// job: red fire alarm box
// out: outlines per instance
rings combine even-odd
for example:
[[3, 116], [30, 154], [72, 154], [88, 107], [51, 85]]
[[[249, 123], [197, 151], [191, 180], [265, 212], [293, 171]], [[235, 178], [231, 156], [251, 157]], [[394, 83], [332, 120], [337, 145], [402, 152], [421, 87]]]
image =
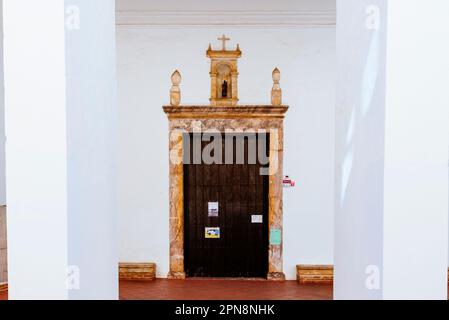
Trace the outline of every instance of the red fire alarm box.
[[294, 183], [296, 182], [289, 177], [290, 176], [285, 176], [283, 180], [283, 185], [285, 188], [289, 188], [294, 187], [296, 183]]

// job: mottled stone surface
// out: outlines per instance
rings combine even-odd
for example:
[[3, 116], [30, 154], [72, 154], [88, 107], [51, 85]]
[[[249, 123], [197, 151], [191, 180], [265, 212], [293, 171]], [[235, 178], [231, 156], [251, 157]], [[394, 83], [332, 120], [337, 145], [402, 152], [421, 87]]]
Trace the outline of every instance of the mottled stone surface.
[[169, 143], [170, 158], [169, 171], [169, 230], [170, 252], [170, 269], [168, 277], [171, 279], [181, 279], [185, 278], [184, 267], [184, 225], [183, 202], [183, 170], [182, 157], [183, 153], [182, 146], [182, 132], [171, 132]]
[[8, 282], [7, 281], [7, 242], [6, 235], [7, 237], [6, 228], [6, 207], [1, 205], [0, 210], [0, 283]]
[[[282, 182], [283, 178], [283, 128], [281, 127], [277, 130], [277, 134], [270, 134], [270, 165], [269, 188], [269, 230], [278, 229], [281, 231], [281, 238], [282, 240], [283, 224], [283, 204], [282, 200], [283, 194], [283, 186]], [[269, 271], [268, 279], [275, 280], [285, 280], [285, 276], [283, 273], [283, 240], [280, 245], [275, 245], [269, 244]]]
[[155, 279], [156, 273], [156, 264], [152, 263], [119, 263], [119, 279], [122, 280], [145, 281], [151, 281]]
[[[283, 175], [283, 119], [288, 109], [288, 106], [235, 106], [231, 107], [221, 106], [181, 106], [177, 107], [169, 106], [162, 107], [169, 118], [169, 137], [170, 169], [169, 198], [170, 204], [169, 208], [170, 236], [170, 271], [168, 277], [172, 279], [185, 279], [184, 264], [184, 223], [183, 200], [183, 182], [182, 145], [183, 133], [211, 131], [226, 133], [227, 132], [257, 132], [261, 130], [270, 133], [270, 150], [269, 154], [270, 160], [269, 175], [269, 231], [275, 229], [280, 230], [282, 240], [282, 197], [283, 187], [282, 183]], [[266, 279], [273, 280], [286, 280], [283, 271], [283, 244], [269, 244], [269, 272]]]
[[333, 275], [334, 271], [332, 265], [297, 265], [297, 281], [301, 284], [332, 284], [334, 276]]

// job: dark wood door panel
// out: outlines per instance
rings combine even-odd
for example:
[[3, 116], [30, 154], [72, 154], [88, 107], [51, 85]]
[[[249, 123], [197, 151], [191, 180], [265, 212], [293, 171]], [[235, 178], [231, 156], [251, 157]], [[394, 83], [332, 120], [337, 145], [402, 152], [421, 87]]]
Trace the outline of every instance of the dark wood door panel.
[[[250, 150], [258, 152], [260, 147], [257, 139], [256, 148], [250, 149], [250, 139], [244, 139], [244, 162], [240, 164], [216, 164], [194, 163], [194, 143], [184, 144], [185, 148], [184, 153], [189, 158], [184, 158], [184, 187], [185, 241], [185, 269], [188, 276], [213, 277], [265, 277], [268, 270], [268, 176], [260, 176], [260, 169], [263, 165], [258, 161], [252, 163]], [[205, 239], [205, 227], [220, 227], [220, 239]], [[208, 202], [219, 202], [219, 217], [208, 217]], [[264, 156], [268, 156], [268, 136], [256, 138], [263, 139]], [[263, 215], [263, 223], [251, 223], [251, 215]], [[239, 139], [235, 139], [232, 145], [234, 162], [236, 158]], [[223, 135], [221, 156], [224, 163], [225, 157], [225, 140]], [[201, 146], [201, 153], [209, 142], [202, 141]], [[183, 138], [192, 139], [192, 134]]]

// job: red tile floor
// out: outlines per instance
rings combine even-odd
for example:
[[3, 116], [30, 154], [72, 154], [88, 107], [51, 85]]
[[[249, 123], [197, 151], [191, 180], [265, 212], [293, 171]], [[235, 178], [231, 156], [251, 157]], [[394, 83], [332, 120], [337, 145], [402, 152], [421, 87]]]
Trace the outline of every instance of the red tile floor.
[[[296, 281], [276, 282], [261, 281], [221, 280], [171, 280], [159, 279], [152, 282], [138, 282], [120, 281], [120, 300], [237, 300], [241, 299], [250, 300], [325, 300], [332, 299], [332, 285], [298, 285]], [[0, 300], [7, 300], [7, 292], [0, 292]]]
[[328, 285], [315, 285], [301, 286], [295, 281], [275, 282], [260, 280], [207, 280], [201, 279], [175, 280], [169, 280], [157, 279], [154, 283], [134, 282], [124, 281], [120, 283], [120, 299], [125, 300], [129, 299], [160, 300], [303, 300], [332, 299], [332, 286]]
[[[296, 281], [272, 282], [261, 280], [207, 280], [201, 279], [175, 280], [158, 279], [151, 282], [120, 281], [120, 299], [123, 300], [327, 300], [332, 299], [332, 285], [299, 285]], [[7, 292], [0, 292], [0, 300], [7, 300]]]

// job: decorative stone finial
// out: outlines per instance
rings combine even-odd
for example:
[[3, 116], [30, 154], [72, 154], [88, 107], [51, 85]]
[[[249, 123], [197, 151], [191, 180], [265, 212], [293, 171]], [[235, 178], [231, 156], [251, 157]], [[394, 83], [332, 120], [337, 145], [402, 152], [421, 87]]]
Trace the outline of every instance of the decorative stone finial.
[[179, 85], [180, 84], [182, 79], [181, 75], [178, 70], [175, 70], [172, 75], [171, 77], [172, 85], [170, 92], [170, 104], [173, 106], [177, 106], [180, 104], [181, 98], [181, 91]]
[[278, 68], [274, 68], [272, 75], [273, 81], [273, 86], [271, 94], [271, 104], [277, 106], [282, 105], [282, 91], [280, 87], [280, 72]]

